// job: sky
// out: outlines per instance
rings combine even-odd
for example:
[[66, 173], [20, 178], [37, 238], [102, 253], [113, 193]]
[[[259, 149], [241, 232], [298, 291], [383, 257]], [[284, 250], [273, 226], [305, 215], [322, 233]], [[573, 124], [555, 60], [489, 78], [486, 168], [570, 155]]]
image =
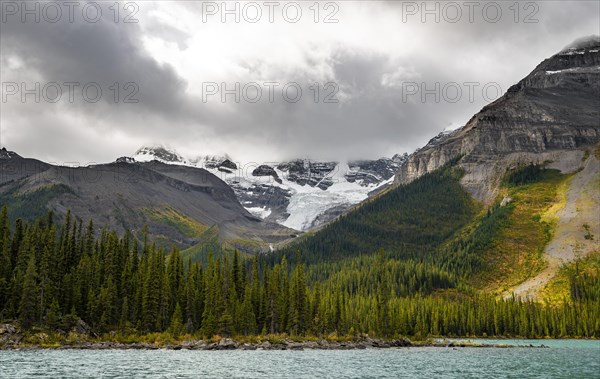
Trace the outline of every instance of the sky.
[[141, 145], [163, 145], [189, 157], [226, 153], [238, 162], [274, 162], [297, 158], [326, 160], [371, 159], [414, 151], [443, 130], [461, 127], [480, 109], [500, 96], [542, 62], [580, 37], [600, 33], [600, 6], [598, 1], [499, 1], [495, 2], [321, 1], [194, 2], [190, 1], [84, 2], [0, 1], [0, 144], [24, 156], [60, 164], [85, 164], [114, 161], [119, 156], [131, 156]]

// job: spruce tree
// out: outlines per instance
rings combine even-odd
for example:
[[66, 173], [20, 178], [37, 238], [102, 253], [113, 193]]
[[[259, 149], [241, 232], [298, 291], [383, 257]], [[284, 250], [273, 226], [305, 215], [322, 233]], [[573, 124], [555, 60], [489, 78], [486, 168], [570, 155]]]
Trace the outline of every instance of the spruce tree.
[[39, 299], [39, 290], [37, 282], [37, 273], [35, 256], [31, 253], [24, 278], [20, 305], [19, 308], [19, 319], [23, 328], [30, 328], [37, 320], [38, 314], [37, 307]]

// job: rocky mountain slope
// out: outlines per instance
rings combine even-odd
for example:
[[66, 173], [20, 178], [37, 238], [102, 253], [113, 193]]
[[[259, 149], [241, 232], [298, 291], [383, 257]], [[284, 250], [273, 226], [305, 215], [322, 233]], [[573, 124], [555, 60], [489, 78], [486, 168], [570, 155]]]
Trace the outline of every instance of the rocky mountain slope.
[[371, 193], [378, 191], [390, 184], [395, 173], [408, 155], [396, 155], [391, 158], [345, 162], [323, 162], [301, 159], [277, 163], [245, 163], [235, 162], [228, 156], [203, 156], [191, 158], [184, 158], [173, 150], [160, 146], [147, 146], [141, 148], [129, 159], [138, 162], [158, 161], [174, 165], [200, 167], [217, 176], [230, 185], [241, 204], [251, 213], [265, 220], [275, 222], [294, 229], [302, 231], [323, 225], [369, 197]]
[[204, 234], [217, 235], [220, 241], [243, 250], [270, 251], [270, 245], [288, 238], [293, 231], [274, 223], [264, 221], [248, 212], [238, 201], [232, 189], [224, 182], [206, 170], [194, 167], [169, 165], [156, 161], [145, 163], [135, 163], [130, 159], [119, 159], [114, 163], [75, 168], [56, 166], [21, 157], [16, 153], [3, 150], [0, 159], [0, 203], [7, 204], [15, 212], [32, 216], [44, 213], [46, 208], [54, 210], [58, 215], [64, 215], [68, 210], [84, 220], [93, 220], [97, 227], [106, 225], [109, 229], [123, 232], [126, 228], [141, 238], [144, 225], [148, 226], [149, 238], [169, 246], [175, 242], [182, 248], [190, 247], [202, 242]]
[[488, 202], [495, 198], [499, 178], [507, 169], [522, 163], [551, 161], [550, 167], [558, 168], [565, 172], [573, 172], [581, 167], [585, 147], [591, 146], [600, 140], [600, 37], [591, 37], [576, 43], [542, 62], [526, 77], [508, 90], [506, 94], [480, 111], [463, 127], [451, 133], [444, 133], [433, 139], [424, 147], [413, 153], [400, 167], [395, 179], [395, 185], [407, 183], [442, 166], [454, 158], [460, 158], [459, 163], [466, 173], [462, 180], [463, 186], [478, 199]]
[[594, 154], [589, 155], [582, 170], [576, 173], [568, 183], [563, 203], [553, 205], [559, 205], [555, 218], [555, 226], [552, 239], [545, 247], [543, 257], [547, 264], [542, 271], [526, 280], [505, 293], [506, 298], [513, 295], [535, 299], [540, 299], [540, 293], [556, 280], [561, 267], [568, 265], [594, 254], [600, 257], [600, 244], [598, 240], [600, 233], [600, 217], [598, 213], [600, 205], [600, 147], [598, 146]]

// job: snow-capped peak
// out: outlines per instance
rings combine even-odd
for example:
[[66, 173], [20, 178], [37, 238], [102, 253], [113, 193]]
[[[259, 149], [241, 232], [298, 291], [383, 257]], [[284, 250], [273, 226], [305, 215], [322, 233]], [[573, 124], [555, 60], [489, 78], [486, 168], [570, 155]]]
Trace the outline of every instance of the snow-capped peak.
[[228, 161], [232, 162], [232, 159], [226, 154], [222, 155], [206, 155], [204, 156], [200, 155], [190, 159], [190, 163], [197, 167], [204, 168], [215, 168], [222, 164], [223, 162]]
[[145, 162], [149, 161], [156, 160], [166, 163], [177, 163], [179, 164], [186, 163], [186, 160], [174, 150], [165, 147], [161, 145], [156, 145], [152, 146], [144, 146], [136, 151], [132, 158], [139, 162]]

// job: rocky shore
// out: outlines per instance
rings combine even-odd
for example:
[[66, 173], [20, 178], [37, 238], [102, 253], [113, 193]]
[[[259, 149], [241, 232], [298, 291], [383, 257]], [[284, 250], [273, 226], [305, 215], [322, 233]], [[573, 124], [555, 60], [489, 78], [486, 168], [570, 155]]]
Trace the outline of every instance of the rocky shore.
[[[218, 341], [206, 340], [186, 340], [174, 343], [125, 343], [109, 341], [88, 341], [84, 339], [71, 343], [37, 344], [25, 343], [21, 331], [15, 326], [8, 324], [0, 324], [0, 350], [23, 350], [58, 349], [106, 350], [110, 349], [121, 350], [156, 350], [160, 349], [173, 350], [338, 350], [371, 349], [414, 347], [445, 347], [449, 348], [486, 347], [504, 348], [515, 347], [535, 347], [531, 346], [518, 346], [498, 344], [476, 344], [469, 342], [430, 340], [413, 343], [409, 338], [402, 338], [390, 340], [376, 339], [368, 337], [362, 337], [354, 340], [340, 341], [322, 339], [318, 340], [296, 341], [289, 339], [257, 339], [252, 342], [243, 342], [228, 338], [223, 338]], [[543, 345], [538, 347], [547, 347]]]
[[259, 341], [251, 343], [245, 342], [239, 342], [229, 338], [224, 338], [217, 342], [198, 340], [185, 341], [175, 344], [158, 345], [143, 343], [125, 344], [109, 342], [98, 342], [79, 344], [71, 346], [62, 346], [59, 348], [68, 349], [143, 349], [154, 350], [158, 349], [179, 350], [303, 350], [308, 349], [337, 350], [379, 348], [404, 347], [413, 346], [409, 339], [402, 339], [386, 341], [375, 339], [366, 339], [363, 341], [352, 341], [340, 342], [323, 340], [315, 341], [304, 341], [300, 342], [289, 340], [283, 340], [272, 343], [268, 341]]

